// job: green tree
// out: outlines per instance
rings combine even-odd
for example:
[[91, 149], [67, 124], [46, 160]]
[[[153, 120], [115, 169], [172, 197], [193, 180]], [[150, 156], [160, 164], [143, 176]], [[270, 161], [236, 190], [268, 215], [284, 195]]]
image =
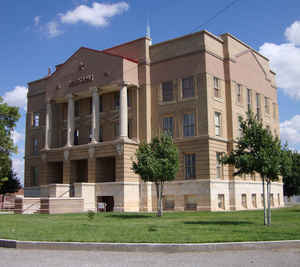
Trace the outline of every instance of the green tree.
[[[288, 175], [291, 166], [291, 162], [289, 156], [289, 151], [286, 146], [282, 147], [280, 140], [276, 137], [273, 136], [269, 130], [263, 127], [262, 120], [257, 119], [252, 112], [247, 114], [247, 119], [244, 120], [240, 118], [240, 124], [242, 135], [237, 141], [233, 150], [222, 158], [222, 163], [233, 165], [236, 169], [235, 175], [259, 173], [262, 179], [264, 211], [264, 225], [271, 225], [270, 191], [271, 193], [271, 182], [278, 180], [280, 176]], [[266, 215], [265, 192], [265, 181], [267, 185], [267, 194], [268, 212]]]
[[292, 160], [292, 166], [290, 174], [283, 176], [284, 188], [284, 195], [288, 196], [289, 197], [293, 195], [297, 195], [300, 194], [300, 155], [298, 152], [294, 151], [295, 152], [290, 152], [290, 156]]
[[11, 168], [8, 171], [7, 175], [6, 173], [7, 178], [6, 181], [3, 182], [2, 185], [0, 189], [0, 195], [2, 195], [2, 206], [4, 203], [5, 195], [8, 193], [14, 193], [18, 191], [18, 190], [22, 188], [19, 180], [17, 177], [15, 172], [13, 172]]
[[17, 121], [20, 117], [19, 111], [18, 107], [13, 107], [3, 102], [3, 100], [0, 96], [0, 188], [3, 183], [8, 179], [7, 175], [10, 168], [11, 170], [11, 162], [10, 158], [12, 153], [16, 153], [18, 148], [13, 144], [12, 134], [14, 129]]
[[133, 162], [133, 166], [132, 168], [135, 173], [140, 175], [141, 179], [146, 182], [152, 182], [156, 185], [157, 199], [157, 216], [162, 216], [162, 200], [164, 183], [168, 181], [174, 180], [179, 167], [178, 158], [178, 151], [176, 145], [174, 144], [171, 136], [166, 134], [161, 135], [163, 136], [153, 138], [150, 144], [144, 142], [140, 144], [136, 152], [136, 157], [137, 161]]

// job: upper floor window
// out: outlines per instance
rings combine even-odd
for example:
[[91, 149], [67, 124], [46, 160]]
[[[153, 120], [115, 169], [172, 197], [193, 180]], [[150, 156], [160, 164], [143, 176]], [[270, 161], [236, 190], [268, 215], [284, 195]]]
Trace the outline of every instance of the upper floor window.
[[213, 78], [214, 82], [214, 97], [218, 97], [217, 98], [221, 97], [220, 83], [220, 79], [216, 77]]
[[92, 114], [93, 106], [93, 100], [91, 96], [89, 99], [89, 114]]
[[79, 129], [75, 129], [74, 134], [74, 145], [79, 145]]
[[133, 122], [132, 124], [132, 119], [128, 119], [128, 138], [130, 138], [131, 139], [133, 135], [132, 133], [133, 131], [132, 130], [132, 126]]
[[193, 77], [190, 77], [182, 79], [182, 96], [183, 98], [187, 98], [194, 97], [195, 96], [195, 92], [194, 87]]
[[267, 97], [264, 98], [265, 104], [264, 103], [265, 111], [268, 115], [270, 113], [269, 100], [269, 98]]
[[185, 179], [192, 179], [196, 178], [195, 160], [196, 158], [195, 154], [186, 154], [184, 155], [185, 173]]
[[173, 85], [172, 81], [167, 81], [169, 82], [163, 82], [162, 85], [162, 101], [164, 102], [173, 101]]
[[99, 131], [99, 142], [103, 142], [103, 127], [100, 126]]
[[221, 136], [221, 114], [220, 112], [216, 112], [214, 113], [215, 127], [215, 135], [217, 136]]
[[114, 109], [119, 109], [120, 105], [120, 92], [116, 92], [115, 94], [114, 92]]
[[256, 93], [256, 111], [258, 119], [261, 117], [261, 113], [260, 102], [260, 94], [258, 93]]
[[33, 154], [36, 155], [38, 154], [39, 150], [39, 146], [38, 139], [37, 138], [33, 138]]
[[164, 118], [163, 119], [163, 132], [170, 135], [171, 136], [173, 136], [173, 117], [166, 117]]
[[248, 112], [252, 111], [251, 110], [252, 104], [252, 93], [251, 89], [248, 88], [247, 91], [247, 98]]
[[184, 137], [194, 136], [195, 134], [195, 122], [194, 113], [187, 113], [189, 114], [184, 114], [183, 129], [183, 133]]
[[223, 165], [221, 161], [221, 160], [223, 153], [221, 152], [216, 152], [216, 178], [223, 178]]
[[39, 127], [40, 123], [40, 117], [39, 113], [34, 113], [33, 116], [33, 127]]
[[236, 84], [236, 92], [237, 102], [238, 104], [242, 103], [242, 88], [240, 84]]
[[75, 117], [78, 117], [80, 113], [80, 101], [78, 100], [76, 101], [75, 102]]
[[38, 167], [31, 167], [31, 186], [37, 186], [38, 184], [38, 176], [39, 174]]

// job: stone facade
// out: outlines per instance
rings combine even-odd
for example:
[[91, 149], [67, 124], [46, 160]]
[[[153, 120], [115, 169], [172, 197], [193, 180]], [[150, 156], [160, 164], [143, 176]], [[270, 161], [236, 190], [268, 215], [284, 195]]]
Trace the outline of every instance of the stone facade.
[[[218, 163], [218, 157], [232, 149], [239, 134], [238, 117], [244, 117], [249, 108], [260, 115], [265, 125], [274, 135], [279, 135], [279, 122], [275, 73], [270, 70], [268, 59], [230, 34], [216, 36], [206, 31], [202, 31], [153, 45], [148, 37], [142, 38], [114, 47], [100, 51], [82, 47], [77, 51], [64, 63], [56, 66], [55, 72], [41, 79], [29, 83], [26, 131], [25, 176], [25, 197], [41, 197], [41, 203], [53, 207], [68, 205], [70, 199], [74, 199], [72, 208], [80, 203], [76, 211], [96, 210], [99, 202], [105, 203], [109, 210], [120, 211], [152, 211], [157, 208], [155, 187], [150, 183], [144, 183], [131, 169], [132, 164], [138, 144], [142, 141], [147, 141], [165, 131], [170, 131], [179, 150], [180, 167], [175, 181], [166, 184], [164, 195], [164, 209], [169, 210], [237, 210], [262, 208], [261, 194], [263, 189], [259, 175], [239, 177], [234, 177], [232, 168]], [[272, 184], [273, 207], [284, 206], [282, 181]], [[58, 212], [66, 211], [71, 210], [62, 208]]]

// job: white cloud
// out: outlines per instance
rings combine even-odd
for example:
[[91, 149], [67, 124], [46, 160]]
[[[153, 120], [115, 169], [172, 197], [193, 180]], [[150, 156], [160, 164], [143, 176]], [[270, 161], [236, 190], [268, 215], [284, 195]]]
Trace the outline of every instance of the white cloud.
[[80, 22], [86, 23], [93, 26], [98, 27], [105, 27], [108, 23], [108, 19], [114, 16], [122, 13], [128, 10], [129, 6], [126, 2], [121, 2], [113, 4], [105, 4], [94, 2], [91, 7], [85, 5], [81, 5], [77, 7], [73, 10], [69, 11], [64, 14], [60, 14], [62, 23], [74, 24]]
[[288, 41], [296, 45], [300, 45], [300, 21], [295, 21], [291, 26], [286, 29], [285, 34], [286, 37]]
[[300, 67], [299, 69], [300, 61], [300, 47], [297, 47], [297, 44], [300, 44], [300, 22], [294, 22], [291, 26], [287, 28], [285, 34], [289, 42], [281, 44], [265, 43], [259, 48], [259, 52], [266, 56], [270, 61], [271, 68], [277, 73], [277, 83], [278, 87], [282, 89], [286, 94], [293, 98], [300, 99]]
[[16, 173], [18, 178], [20, 178], [21, 183], [23, 184], [24, 182], [24, 159], [18, 158], [13, 158], [12, 161], [13, 168]]
[[281, 139], [288, 142], [289, 145], [300, 145], [300, 115], [295, 115], [294, 117], [281, 123], [280, 126], [280, 131]]
[[34, 16], [34, 25], [37, 26], [38, 26], [40, 22], [40, 18], [42, 18], [40, 16], [36, 16], [35, 18]]
[[55, 21], [50, 21], [52, 22], [47, 23], [46, 27], [47, 33], [50, 38], [56, 37], [62, 34], [63, 33], [59, 28], [59, 23]]
[[15, 130], [14, 130], [12, 134], [12, 139], [13, 137], [14, 144], [16, 144], [20, 141], [24, 140], [24, 134], [19, 132]]
[[16, 86], [13, 90], [6, 92], [3, 97], [4, 101], [8, 104], [13, 106], [17, 106], [24, 109], [26, 112], [27, 106], [27, 96], [28, 88], [27, 88], [23, 86]]

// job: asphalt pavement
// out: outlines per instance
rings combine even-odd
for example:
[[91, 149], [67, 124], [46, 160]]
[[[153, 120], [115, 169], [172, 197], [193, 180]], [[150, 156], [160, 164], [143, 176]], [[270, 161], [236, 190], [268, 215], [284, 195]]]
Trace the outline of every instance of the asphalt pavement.
[[159, 253], [127, 252], [80, 251], [48, 250], [22, 249], [14, 249], [0, 248], [0, 266], [10, 267], [14, 266], [23, 267], [42, 267], [40, 266], [71, 267], [114, 266], [128, 266], [132, 267], [139, 266], [162, 266], [166, 267], [170, 266], [175, 267], [180, 266], [228, 266], [232, 267], [241, 266], [246, 267], [250, 266], [277, 267], [300, 267], [300, 248], [280, 249], [269, 250], [265, 249], [260, 250], [226, 251], [199, 252], [191, 253]]

